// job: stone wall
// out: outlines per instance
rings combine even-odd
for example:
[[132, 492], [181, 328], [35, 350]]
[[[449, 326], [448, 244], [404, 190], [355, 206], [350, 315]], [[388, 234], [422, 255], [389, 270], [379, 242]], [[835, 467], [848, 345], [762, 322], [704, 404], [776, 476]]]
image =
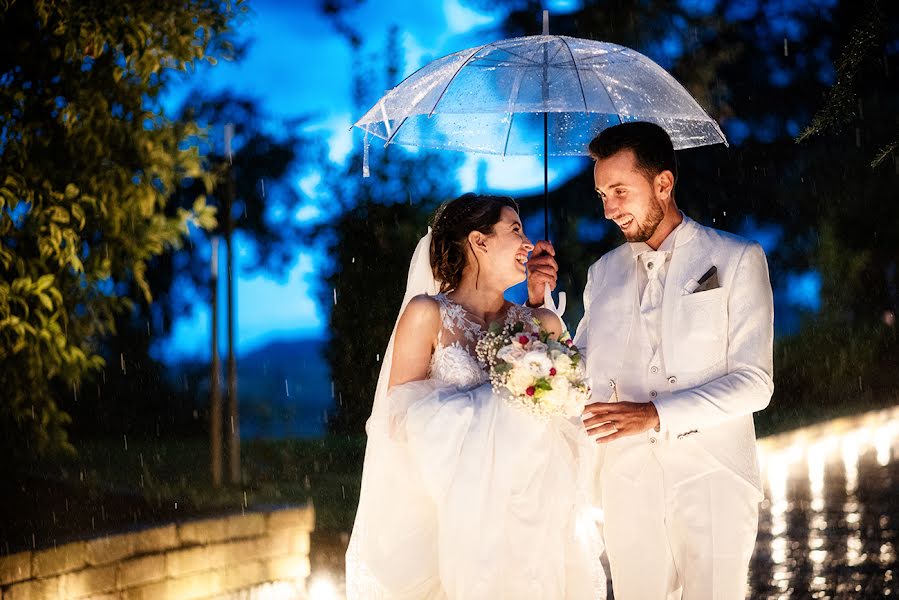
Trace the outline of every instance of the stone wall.
[[314, 511], [311, 506], [242, 514], [173, 524], [61, 545], [55, 548], [0, 556], [0, 600], [53, 600], [60, 599], [119, 600], [173, 600], [247, 598], [262, 595], [252, 591], [278, 586], [278, 597], [305, 597], [305, 583], [310, 571], [309, 552], [311, 532], [314, 526]]

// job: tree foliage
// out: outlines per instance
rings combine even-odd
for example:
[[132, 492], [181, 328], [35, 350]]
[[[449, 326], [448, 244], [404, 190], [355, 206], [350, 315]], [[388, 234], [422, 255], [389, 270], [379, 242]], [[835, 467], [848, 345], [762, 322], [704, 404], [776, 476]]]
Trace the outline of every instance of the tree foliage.
[[[828, 133], [838, 133], [854, 121], [864, 119], [864, 106], [869, 108], [869, 118], [881, 119], [886, 118], [886, 123], [876, 134], [875, 142], [881, 145], [871, 161], [871, 167], [876, 167], [895, 152], [899, 144], [899, 124], [890, 121], [890, 113], [896, 109], [887, 102], [885, 107], [871, 85], [872, 79], [880, 84], [882, 75], [888, 82], [890, 77], [888, 43], [899, 35], [899, 10], [894, 2], [883, 3], [879, 0], [866, 0], [857, 16], [835, 65], [836, 75], [835, 81], [824, 102], [797, 140], [799, 142]], [[870, 115], [872, 106], [876, 112]]]
[[244, 8], [243, 3], [206, 0], [113, 3], [94, 1], [6, 0], [0, 4], [0, 301], [0, 427], [5, 442], [28, 453], [67, 449], [65, 404], [77, 401], [78, 389], [86, 379], [99, 376], [106, 363], [96, 350], [103, 336], [115, 333], [115, 318], [133, 306], [126, 292], [133, 285], [148, 303], [152, 296], [146, 275], [149, 262], [169, 248], [180, 247], [192, 224], [207, 228], [215, 225], [215, 214], [201, 193], [190, 199], [189, 208], [166, 212], [170, 195], [185, 176], [203, 182], [206, 191], [212, 188], [213, 176], [204, 168], [195, 142], [202, 133], [194, 123], [171, 120], [158, 108], [158, 97], [180, 72], [193, 69], [199, 61], [232, 57], [231, 27]]

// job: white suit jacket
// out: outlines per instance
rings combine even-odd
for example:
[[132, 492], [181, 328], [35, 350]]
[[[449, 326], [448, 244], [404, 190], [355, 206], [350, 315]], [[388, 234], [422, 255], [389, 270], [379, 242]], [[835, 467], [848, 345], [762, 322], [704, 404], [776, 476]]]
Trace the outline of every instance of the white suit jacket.
[[[676, 440], [689, 437], [714, 456], [725, 467], [762, 492], [752, 413], [766, 408], [773, 392], [773, 298], [764, 251], [758, 243], [701, 225], [684, 216], [685, 223], [676, 240], [664, 286], [661, 345], [668, 378], [668, 388], [653, 401], [658, 411], [662, 430]], [[608, 253], [590, 267], [584, 294], [584, 316], [578, 327], [574, 342], [586, 357], [587, 374], [593, 379], [594, 401], [611, 397], [610, 382], [618, 379], [628, 338], [639, 323], [635, 308], [638, 263], [630, 247], [626, 244]], [[720, 287], [712, 290], [686, 293], [711, 266], [716, 266]]]

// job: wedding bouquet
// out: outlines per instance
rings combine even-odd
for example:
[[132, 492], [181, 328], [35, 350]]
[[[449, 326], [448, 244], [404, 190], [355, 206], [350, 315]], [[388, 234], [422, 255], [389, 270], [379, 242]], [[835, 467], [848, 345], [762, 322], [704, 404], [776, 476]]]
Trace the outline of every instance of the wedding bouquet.
[[531, 333], [523, 322], [511, 322], [504, 326], [494, 323], [476, 346], [477, 357], [488, 372], [492, 387], [512, 404], [542, 418], [556, 415], [573, 417], [581, 414], [584, 405], [591, 393], [582, 358], [567, 332], [557, 339], [552, 339], [549, 334], [539, 328], [539, 321], [534, 319], [539, 331]]

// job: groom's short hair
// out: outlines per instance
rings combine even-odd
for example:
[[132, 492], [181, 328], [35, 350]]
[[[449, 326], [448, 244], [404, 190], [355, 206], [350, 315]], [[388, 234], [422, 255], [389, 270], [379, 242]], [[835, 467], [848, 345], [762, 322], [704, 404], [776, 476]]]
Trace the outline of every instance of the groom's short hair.
[[595, 159], [605, 159], [623, 150], [633, 150], [638, 167], [645, 172], [650, 180], [666, 169], [671, 171], [676, 182], [678, 174], [677, 162], [672, 142], [669, 135], [662, 127], [650, 122], [627, 122], [603, 130], [589, 143], [589, 153]]

